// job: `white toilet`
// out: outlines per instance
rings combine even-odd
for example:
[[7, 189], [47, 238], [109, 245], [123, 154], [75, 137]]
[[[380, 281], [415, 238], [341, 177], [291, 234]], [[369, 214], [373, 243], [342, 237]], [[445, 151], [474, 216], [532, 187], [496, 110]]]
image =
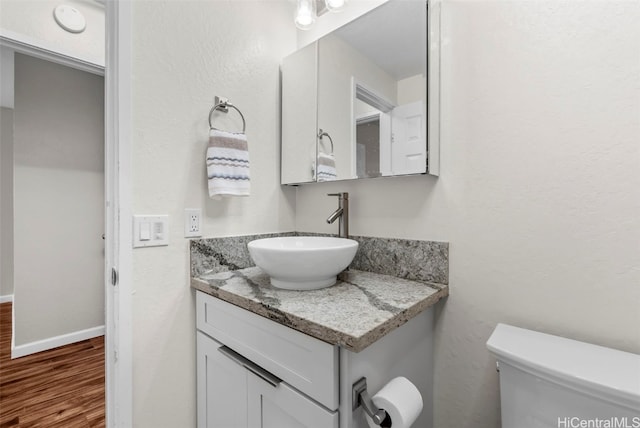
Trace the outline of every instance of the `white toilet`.
[[[487, 343], [488, 350], [497, 358], [499, 367], [502, 423], [502, 428], [569, 428], [585, 426], [603, 426], [640, 427], [640, 355], [629, 353], [502, 324], [498, 324]], [[604, 422], [588, 422], [597, 420], [609, 420], [609, 425]]]

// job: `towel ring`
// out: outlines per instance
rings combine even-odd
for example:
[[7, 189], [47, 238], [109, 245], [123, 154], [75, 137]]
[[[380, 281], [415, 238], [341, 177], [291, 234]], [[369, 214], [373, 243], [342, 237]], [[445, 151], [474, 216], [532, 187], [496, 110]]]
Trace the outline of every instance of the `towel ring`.
[[331, 136], [326, 132], [321, 129], [319, 129], [318, 137], [322, 142], [323, 137], [326, 136], [330, 140], [331, 146], [331, 153], [329, 154], [333, 155], [334, 153], [334, 145]]
[[243, 114], [237, 107], [232, 104], [228, 102], [219, 102], [214, 105], [211, 109], [209, 113], [209, 121], [210, 129], [216, 129], [212, 125], [212, 114], [217, 110], [227, 113], [226, 107], [230, 107], [237, 111], [241, 118], [243, 124], [242, 133], [245, 133], [246, 129], [246, 122]]

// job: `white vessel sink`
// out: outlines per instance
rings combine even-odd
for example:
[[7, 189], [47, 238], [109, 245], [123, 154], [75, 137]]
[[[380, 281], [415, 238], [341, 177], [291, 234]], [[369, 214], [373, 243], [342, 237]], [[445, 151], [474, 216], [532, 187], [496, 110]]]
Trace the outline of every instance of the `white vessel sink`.
[[295, 290], [313, 290], [328, 287], [335, 284], [337, 275], [349, 266], [355, 255], [358, 247], [358, 242], [350, 239], [330, 237], [299, 236], [301, 237], [281, 237], [260, 239], [249, 242], [248, 249], [254, 263], [270, 276], [273, 287]]

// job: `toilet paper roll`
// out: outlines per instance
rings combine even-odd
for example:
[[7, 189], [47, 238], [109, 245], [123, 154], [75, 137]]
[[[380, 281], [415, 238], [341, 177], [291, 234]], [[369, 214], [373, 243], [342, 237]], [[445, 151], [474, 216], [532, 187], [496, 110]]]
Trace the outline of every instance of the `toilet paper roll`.
[[[416, 420], [422, 411], [423, 405], [422, 397], [416, 386], [405, 377], [396, 377], [390, 381], [379, 391], [372, 397], [372, 401], [377, 407], [385, 410], [391, 419], [391, 425], [381, 425], [394, 428], [409, 428]], [[374, 423], [368, 415], [366, 417], [368, 423], [371, 428], [381, 428]]]

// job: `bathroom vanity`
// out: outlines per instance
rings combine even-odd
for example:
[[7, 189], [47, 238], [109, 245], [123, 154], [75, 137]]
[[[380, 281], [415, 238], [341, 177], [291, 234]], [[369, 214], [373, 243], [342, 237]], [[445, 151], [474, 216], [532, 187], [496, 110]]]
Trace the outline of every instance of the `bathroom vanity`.
[[[431, 427], [433, 370], [432, 353], [433, 305], [448, 294], [448, 247], [445, 243], [393, 240], [401, 256], [404, 250], [418, 256], [434, 256], [421, 262], [421, 270], [430, 265], [434, 279], [445, 272], [442, 282], [432, 282], [352, 269], [341, 274], [336, 285], [321, 290], [295, 291], [275, 288], [270, 284], [269, 277], [251, 263], [246, 252], [246, 245], [254, 236], [191, 241], [192, 287], [196, 290], [197, 340], [197, 399], [199, 427], [273, 427], [364, 428], [368, 426], [361, 407], [353, 409], [352, 385], [365, 376], [371, 396], [394, 377], [405, 376], [413, 382], [421, 393], [424, 403], [422, 414], [414, 426]], [[375, 238], [360, 238], [362, 255], [351, 266], [373, 268], [372, 255], [384, 245]], [[407, 263], [398, 262], [394, 269], [407, 269]]]
[[[246, 245], [253, 239], [301, 235], [297, 232], [196, 240], [191, 241], [191, 287], [195, 289], [197, 306], [197, 398], [199, 427], [253, 427], [367, 428], [368, 424], [354, 388], [364, 377], [371, 397], [394, 378], [404, 376], [417, 387], [424, 406], [413, 427], [432, 428], [433, 342], [434, 305], [448, 294], [448, 243], [349, 236], [346, 221], [340, 235], [358, 241], [359, 248], [348, 270], [339, 274], [337, 284], [320, 290], [297, 291], [272, 287], [269, 277], [250, 260]], [[418, 174], [439, 175], [439, 138], [440, 0], [410, 2], [389, 1], [282, 59], [282, 107], [281, 184], [297, 185], [316, 182]], [[276, 285], [302, 289], [299, 270], [315, 275], [321, 262], [315, 258], [293, 268], [289, 258], [272, 265], [297, 274], [294, 282], [271, 271]], [[339, 206], [327, 221], [348, 218], [348, 194], [340, 193]]]

